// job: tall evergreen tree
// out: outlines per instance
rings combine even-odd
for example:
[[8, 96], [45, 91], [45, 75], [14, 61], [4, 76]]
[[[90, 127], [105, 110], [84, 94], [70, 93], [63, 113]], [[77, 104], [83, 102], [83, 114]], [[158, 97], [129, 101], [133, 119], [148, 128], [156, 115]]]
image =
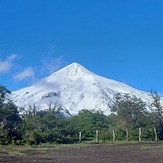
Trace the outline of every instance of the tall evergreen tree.
[[3, 87], [0, 83], [0, 102], [1, 106], [2, 104], [6, 98], [6, 94], [10, 94], [11, 93], [4, 85]]
[[1, 85], [0, 86], [0, 143], [3, 144], [9, 144], [19, 142], [16, 140], [21, 140], [21, 136], [20, 127], [21, 119], [19, 115], [19, 113], [16, 106], [9, 100], [6, 100], [6, 95], [11, 92], [5, 87]]

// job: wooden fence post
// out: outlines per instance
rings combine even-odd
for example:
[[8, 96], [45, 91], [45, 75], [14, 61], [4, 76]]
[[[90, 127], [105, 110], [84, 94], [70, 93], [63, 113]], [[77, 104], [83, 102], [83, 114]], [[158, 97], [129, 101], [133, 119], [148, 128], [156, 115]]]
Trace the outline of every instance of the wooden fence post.
[[113, 142], [115, 142], [115, 131], [113, 129]]
[[82, 140], [82, 134], [83, 133], [79, 132], [79, 142], [83, 141]]
[[96, 143], [99, 143], [99, 132], [100, 131], [96, 130]]
[[141, 134], [141, 128], [139, 126], [139, 143], [141, 140], [141, 136], [142, 132]]
[[127, 129], [126, 127], [126, 141], [130, 140], [129, 139], [128, 127]]
[[157, 132], [155, 126], [154, 128], [155, 140], [156, 141], [158, 141]]

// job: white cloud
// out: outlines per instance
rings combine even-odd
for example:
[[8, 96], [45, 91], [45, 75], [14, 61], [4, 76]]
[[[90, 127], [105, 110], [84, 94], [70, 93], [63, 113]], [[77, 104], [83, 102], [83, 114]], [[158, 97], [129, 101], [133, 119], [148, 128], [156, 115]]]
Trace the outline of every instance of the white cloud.
[[18, 56], [14, 54], [10, 56], [8, 56], [6, 60], [0, 60], [0, 73], [5, 73], [9, 71], [10, 71], [11, 67], [12, 69], [14, 59]]
[[15, 54], [10, 55], [12, 56], [8, 56], [8, 60], [11, 61], [15, 59], [16, 57], [17, 59], [17, 55]]
[[35, 75], [33, 69], [30, 67], [27, 68], [20, 72], [15, 75], [14, 78], [16, 81], [20, 81], [24, 80], [28, 78], [34, 78]]
[[63, 56], [53, 59], [51, 57], [44, 59], [42, 59], [43, 64], [42, 73], [47, 72], [50, 74], [51, 74], [58, 70], [62, 67], [63, 64], [64, 66], [65, 62], [63, 60], [64, 56]]
[[11, 63], [7, 61], [0, 61], [0, 73], [5, 73], [9, 71], [11, 67]]

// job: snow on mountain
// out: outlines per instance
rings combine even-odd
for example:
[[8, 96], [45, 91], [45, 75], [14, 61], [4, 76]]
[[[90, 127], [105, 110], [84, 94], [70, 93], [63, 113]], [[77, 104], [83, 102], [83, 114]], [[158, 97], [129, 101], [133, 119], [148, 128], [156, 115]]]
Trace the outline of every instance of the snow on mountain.
[[40, 109], [47, 109], [49, 104], [61, 104], [64, 109], [62, 113], [68, 117], [76, 114], [82, 109], [89, 109], [102, 110], [106, 114], [110, 114], [110, 108], [114, 102], [114, 97], [116, 93], [120, 93], [123, 95], [127, 93], [134, 95], [141, 99], [148, 104], [152, 100], [149, 94], [138, 90], [131, 87], [125, 84], [109, 79], [99, 76], [91, 72], [79, 64], [77, 63], [73, 63], [54, 73], [48, 77], [41, 80], [33, 85], [14, 92], [12, 92], [12, 98], [14, 103], [19, 107], [23, 107], [27, 108], [34, 105]]

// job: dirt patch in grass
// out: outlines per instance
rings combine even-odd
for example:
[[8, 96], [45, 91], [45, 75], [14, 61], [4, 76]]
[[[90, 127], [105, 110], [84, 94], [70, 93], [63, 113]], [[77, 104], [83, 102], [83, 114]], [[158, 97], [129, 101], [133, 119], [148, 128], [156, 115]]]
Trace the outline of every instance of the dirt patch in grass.
[[21, 151], [22, 155], [18, 155], [12, 156], [7, 153], [4, 153], [0, 155], [0, 162], [13, 163], [32, 163], [36, 162], [41, 163], [78, 163], [76, 162], [83, 163], [92, 163], [90, 162], [97, 163], [113, 163], [111, 162], [118, 163], [151, 163], [155, 162], [160, 163], [163, 161], [163, 143], [161, 142], [144, 142], [142, 143], [136, 143], [114, 144], [99, 144], [83, 145], [75, 147], [71, 146], [57, 147], [42, 148], [42, 149], [38, 148], [30, 149]]

